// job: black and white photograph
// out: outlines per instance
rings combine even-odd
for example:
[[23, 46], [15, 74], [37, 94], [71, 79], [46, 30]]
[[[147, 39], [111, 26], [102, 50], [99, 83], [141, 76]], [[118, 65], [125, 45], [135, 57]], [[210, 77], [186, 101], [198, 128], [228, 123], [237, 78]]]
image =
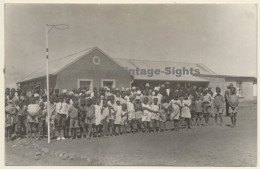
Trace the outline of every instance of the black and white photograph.
[[4, 3], [4, 84], [3, 88], [5, 100], [4, 134], [4, 166], [160, 166], [183, 167], [257, 167], [257, 34], [258, 8], [257, 4], [216, 4], [180, 4], [176, 3], [138, 4], [114, 4], [94, 3], [90, 4], [32, 3]]

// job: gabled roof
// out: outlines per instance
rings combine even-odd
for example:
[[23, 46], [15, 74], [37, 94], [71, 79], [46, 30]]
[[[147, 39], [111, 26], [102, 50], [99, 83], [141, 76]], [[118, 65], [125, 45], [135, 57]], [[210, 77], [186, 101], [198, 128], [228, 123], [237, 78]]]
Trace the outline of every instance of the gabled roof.
[[[132, 59], [113, 58], [120, 65], [128, 69], [136, 69], [136, 68], [149, 70], [147, 69], [154, 69], [152, 70], [158, 69], [162, 71], [164, 71], [166, 67], [170, 67], [172, 71], [173, 66], [175, 69], [181, 69], [185, 68], [188, 69], [192, 68], [195, 69], [199, 69], [200, 73], [201, 74], [212, 75], [216, 75], [216, 73], [211, 70], [204, 65], [203, 64], [195, 63], [180, 62], [166, 61], [143, 60]], [[175, 75], [168, 75], [164, 73], [160, 73], [160, 75], [154, 75], [150, 77], [146, 75], [143, 75], [139, 73], [134, 75], [134, 79], [137, 80], [159, 80], [180, 81], [199, 81], [204, 82], [209, 81], [204, 79], [197, 76], [194, 76], [190, 74], [188, 75], [183, 75], [179, 77], [177, 77], [175, 73]]]
[[[84, 50], [70, 55], [60, 58], [54, 60], [49, 62], [49, 75], [55, 75], [62, 70], [68, 66], [72, 64], [78, 60], [82, 57], [89, 53], [90, 53], [96, 49], [98, 49], [97, 47], [93, 47], [93, 48], [86, 49]], [[46, 76], [46, 65], [45, 65], [38, 69], [27, 76], [22, 80], [19, 82], [17, 83], [20, 83], [28, 81], [33, 79], [40, 78]]]
[[203, 76], [206, 77], [208, 76], [215, 77], [230, 78], [248, 78], [252, 79], [257, 80], [257, 77], [256, 76], [242, 75], [232, 75], [222, 74], [210, 75], [206, 75], [200, 74], [202, 75], [197, 75], [203, 77]]
[[119, 65], [124, 66], [129, 68], [134, 69], [137, 67], [145, 69], [161, 69], [167, 67], [175, 67], [175, 69], [183, 69], [183, 67], [187, 68], [187, 69], [191, 68], [200, 70], [200, 74], [207, 75], [218, 75], [210, 69], [204, 65], [200, 63], [179, 62], [169, 61], [165, 61], [147, 60], [131, 59], [117, 58], [113, 58]]
[[[183, 67], [187, 68], [187, 69], [191, 68], [200, 70], [200, 74], [207, 75], [218, 75], [203, 64], [193, 63], [182, 62], [164, 61], [142, 60], [133, 59], [113, 58], [110, 57], [97, 47], [93, 47], [61, 58], [59, 58], [49, 62], [49, 75], [56, 75], [56, 74], [77, 61], [88, 54], [94, 51], [94, 50], [98, 50], [104, 54], [111, 59], [120, 66], [122, 67], [126, 67], [129, 69], [136, 69], [136, 66], [137, 67], [148, 70], [149, 69], [157, 69], [164, 70], [165, 67], [175, 67], [175, 69], [183, 69]], [[189, 75], [182, 75], [181, 77], [177, 77], [174, 75], [170, 75], [162, 74], [150, 77], [146, 75], [142, 75], [138, 74], [140, 75], [133, 75], [135, 80], [167, 80], [172, 81], [170, 80], [179, 81], [208, 81], [197, 76]], [[27, 76], [22, 80], [17, 83], [21, 83], [35, 79], [45, 77], [46, 75], [46, 65], [45, 65], [38, 69]]]

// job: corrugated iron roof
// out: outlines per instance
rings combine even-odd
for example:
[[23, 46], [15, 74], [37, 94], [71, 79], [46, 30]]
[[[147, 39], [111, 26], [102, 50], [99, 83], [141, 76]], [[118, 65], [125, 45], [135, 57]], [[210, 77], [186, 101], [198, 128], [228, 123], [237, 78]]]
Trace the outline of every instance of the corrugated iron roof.
[[[92, 52], [94, 50], [98, 48], [96, 47], [88, 49], [86, 49], [84, 50], [70, 55], [60, 58], [50, 61], [49, 62], [49, 75], [54, 75], [56, 74], [63, 69], [69, 65], [73, 63], [88, 53]], [[38, 78], [46, 76], [46, 65], [45, 65], [38, 69], [27, 76], [21, 81], [19, 83], [27, 81]]]
[[159, 75], [154, 75], [150, 77], [146, 75], [135, 75], [134, 78], [136, 80], [151, 80], [168, 81], [177, 81], [194, 82], [208, 82], [209, 80], [204, 79], [197, 76], [189, 75], [183, 75], [179, 77], [178, 77], [174, 75], [169, 75], [161, 74]]
[[165, 68], [166, 67], [173, 67], [176, 69], [183, 69], [183, 67], [187, 69], [191, 68], [200, 70], [200, 74], [207, 75], [217, 75], [217, 74], [204, 65], [200, 63], [194, 63], [182, 62], [164, 61], [145, 60], [131, 59], [117, 58], [113, 58], [118, 64], [124, 67], [131, 68], [129, 69], [134, 69], [137, 67], [145, 69], [159, 69], [161, 70]]
[[[201, 64], [193, 63], [180, 62], [164, 61], [142, 60], [133, 59], [113, 58], [112, 58], [108, 56], [108, 57], [112, 59], [122, 67], [126, 67], [129, 69], [136, 69], [136, 67], [138, 67], [144, 69], [158, 69], [162, 70], [166, 67], [175, 67], [175, 69], [183, 69], [183, 67], [187, 68], [187, 69], [191, 68], [198, 69], [200, 70], [200, 74], [211, 75], [215, 75], [217, 74], [205, 66]], [[103, 53], [105, 53], [97, 47], [92, 48], [88, 49], [57, 59], [49, 62], [49, 73], [50, 75], [54, 75], [75, 62], [87, 54], [97, 49]], [[188, 81], [209, 81], [204, 79], [203, 79], [196, 76], [196, 77], [192, 75], [182, 75], [181, 77], [177, 77], [174, 75], [168, 75], [164, 74], [156, 75], [150, 77], [146, 75], [136, 75], [138, 74], [134, 75], [134, 79], [139, 80], [161, 80]], [[19, 83], [46, 76], [46, 65], [44, 65], [44, 66], [39, 69], [38, 69], [30, 74], [21, 81], [17, 83]]]
[[165, 67], [169, 67], [173, 73], [173, 66], [175, 70], [178, 69], [182, 69], [183, 71], [183, 68], [188, 69], [192, 68], [195, 69], [199, 69], [200, 73], [201, 74], [212, 75], [216, 75], [216, 73], [211, 70], [204, 65], [203, 64], [193, 63], [182, 62], [164, 61], [143, 60], [132, 59], [114, 58], [115, 61], [120, 65], [125, 68], [129, 69], [133, 69], [135, 70], [136, 68], [149, 70], [147, 69], [153, 69], [153, 70], [157, 69], [161, 70], [161, 72], [159, 75], [154, 75], [150, 77], [149, 77], [147, 72], [144, 76], [144, 74], [137, 74], [133, 75], [135, 80], [142, 80], [140, 79], [147, 80], [155, 80], [184, 81], [200, 81], [204, 82], [209, 81], [202, 78], [188, 74], [183, 74], [179, 77], [176, 76], [176, 72], [175, 74], [168, 74], [162, 73], [162, 71], [165, 71]]

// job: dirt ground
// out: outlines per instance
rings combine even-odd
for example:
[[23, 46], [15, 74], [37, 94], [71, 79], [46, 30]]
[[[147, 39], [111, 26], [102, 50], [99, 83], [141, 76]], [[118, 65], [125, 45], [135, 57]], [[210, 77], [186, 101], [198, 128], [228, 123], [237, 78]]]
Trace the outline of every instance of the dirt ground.
[[[214, 125], [214, 119], [210, 118], [210, 126], [205, 126], [195, 127], [192, 129], [183, 129], [179, 132], [171, 131], [156, 133], [145, 133], [131, 134], [124, 136], [118, 136], [103, 138], [95, 138], [91, 140], [83, 139], [74, 140], [56, 141], [53, 140], [51, 144], [47, 144], [47, 139], [39, 141], [25, 139], [12, 141], [5, 144], [5, 157], [6, 165], [146, 165], [144, 166], [155, 165], [184, 166], [216, 166], [220, 167], [224, 166], [228, 167], [243, 166], [256, 166], [257, 160], [257, 109], [255, 103], [247, 103], [239, 106], [238, 120], [237, 125], [234, 129], [229, 126], [231, 122], [229, 117], [224, 116], [224, 126]], [[173, 124], [168, 122], [167, 127], [172, 128]]]

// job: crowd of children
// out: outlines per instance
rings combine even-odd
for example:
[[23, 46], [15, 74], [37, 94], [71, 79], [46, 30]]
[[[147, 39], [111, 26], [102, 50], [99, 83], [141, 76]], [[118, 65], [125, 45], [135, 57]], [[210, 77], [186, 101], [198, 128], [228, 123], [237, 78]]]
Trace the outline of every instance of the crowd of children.
[[[47, 96], [43, 90], [37, 90], [31, 96], [27, 96], [25, 91], [19, 88], [17, 90], [6, 88], [5, 101], [5, 117], [6, 135], [7, 141], [17, 138], [21, 138], [25, 135], [29, 138], [41, 139], [45, 137], [47, 132], [47, 125], [50, 121], [51, 137], [62, 141], [68, 138], [74, 139], [86, 137], [90, 139], [94, 137], [105, 137], [119, 135], [124, 135], [129, 133], [166, 131], [166, 122], [170, 123], [173, 122], [173, 130], [179, 131], [183, 123], [185, 123], [185, 127], [189, 129], [195, 126], [201, 126], [203, 117], [205, 121], [204, 125], [208, 125], [211, 116], [215, 114], [215, 125], [219, 117], [221, 126], [223, 122], [222, 117], [225, 103], [225, 99], [221, 93], [221, 90], [218, 86], [215, 93], [211, 92], [211, 88], [206, 88], [188, 85], [186, 87], [182, 87], [178, 84], [174, 87], [168, 82], [159, 86], [151, 87], [148, 82], [143, 88], [138, 87], [126, 88], [116, 88], [102, 87], [98, 89], [94, 88], [92, 93], [87, 87], [76, 89], [70, 92], [63, 89], [61, 93], [57, 88], [50, 93], [50, 103], [47, 105]], [[231, 118], [232, 126], [236, 125], [238, 102], [238, 97], [236, 94], [236, 89], [232, 87], [228, 99], [231, 110]], [[50, 117], [48, 117], [48, 108], [50, 113]]]

